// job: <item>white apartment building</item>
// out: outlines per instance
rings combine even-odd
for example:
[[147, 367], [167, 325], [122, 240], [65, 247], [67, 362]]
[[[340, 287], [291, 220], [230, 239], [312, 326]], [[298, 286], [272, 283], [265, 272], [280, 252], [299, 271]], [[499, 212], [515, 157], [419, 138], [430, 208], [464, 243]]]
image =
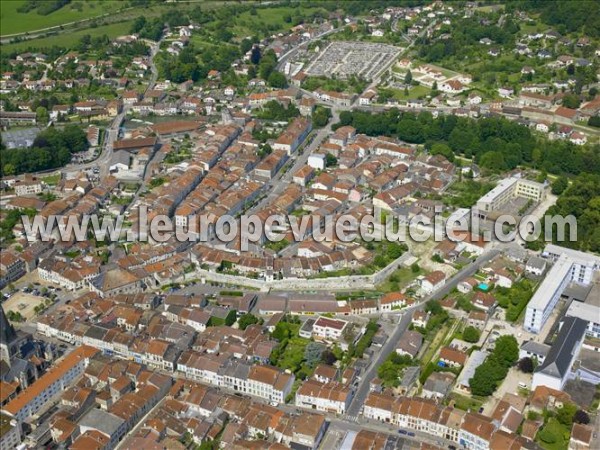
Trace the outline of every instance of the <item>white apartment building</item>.
[[513, 199], [518, 197], [530, 199], [536, 202], [540, 202], [544, 200], [546, 193], [546, 185], [529, 180], [512, 177], [500, 181], [497, 186], [479, 199], [475, 207], [480, 211], [487, 213], [500, 210], [506, 204]]
[[14, 187], [16, 196], [33, 195], [42, 192], [42, 185], [40, 181], [28, 181], [27, 180], [16, 183]]
[[274, 403], [284, 403], [286, 398], [291, 392], [295, 377], [291, 374], [286, 373], [274, 367], [254, 365], [250, 370], [247, 381], [247, 393], [260, 397]]
[[588, 322], [586, 331], [586, 335], [600, 340], [600, 306], [590, 303], [585, 303], [577, 301], [573, 301], [566, 312], [566, 317], [576, 317]]
[[544, 250], [544, 255], [555, 261], [554, 264], [528, 304], [524, 324], [526, 330], [533, 333], [539, 333], [546, 322], [568, 284], [574, 282], [583, 285], [589, 285], [592, 281], [593, 273], [600, 270], [600, 257], [582, 252], [561, 247], [550, 243]]
[[377, 420], [382, 422], [391, 423], [393, 418], [393, 414], [392, 409], [393, 399], [388, 395], [371, 392], [365, 401], [362, 412], [363, 416], [369, 419]]
[[317, 154], [311, 154], [308, 159], [307, 164], [311, 167], [317, 170], [324, 170], [325, 168], [326, 162], [325, 155], [316, 153]]
[[335, 319], [331, 319], [323, 317], [319, 317], [313, 326], [312, 335], [322, 339], [330, 339], [335, 340], [339, 339], [342, 335], [344, 330], [348, 324], [348, 322], [343, 320]]
[[527, 331], [538, 334], [546, 322], [561, 296], [562, 293], [571, 280], [572, 262], [565, 254], [557, 261], [547, 275], [543, 283], [540, 285], [527, 306], [526, 314], [524, 322], [524, 326]]

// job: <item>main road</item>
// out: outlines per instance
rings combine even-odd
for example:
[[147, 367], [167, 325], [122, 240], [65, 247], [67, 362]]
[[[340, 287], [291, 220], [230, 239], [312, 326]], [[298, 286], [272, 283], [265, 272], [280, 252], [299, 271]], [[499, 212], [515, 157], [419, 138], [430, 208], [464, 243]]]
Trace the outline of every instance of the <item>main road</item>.
[[363, 374], [358, 387], [355, 393], [346, 415], [353, 418], [359, 415], [366, 398], [370, 391], [370, 383], [377, 375], [378, 368], [396, 348], [398, 342], [402, 335], [408, 328], [411, 322], [412, 312], [423, 306], [420, 304], [416, 304], [403, 310], [400, 320], [394, 331], [389, 337], [377, 356], [372, 360], [365, 373]]
[[410, 324], [413, 312], [423, 308], [426, 302], [432, 299], [438, 299], [442, 298], [452, 291], [458, 284], [461, 280], [474, 274], [484, 265], [501, 252], [497, 249], [493, 249], [484, 253], [471, 264], [462, 269], [449, 279], [443, 287], [426, 297], [420, 302], [402, 310], [400, 320], [395, 329], [382, 348], [371, 362], [361, 379], [350, 406], [346, 415], [348, 419], [356, 417], [360, 414], [364, 402], [370, 391], [370, 383], [377, 375], [377, 371], [379, 367], [395, 349], [399, 340]]

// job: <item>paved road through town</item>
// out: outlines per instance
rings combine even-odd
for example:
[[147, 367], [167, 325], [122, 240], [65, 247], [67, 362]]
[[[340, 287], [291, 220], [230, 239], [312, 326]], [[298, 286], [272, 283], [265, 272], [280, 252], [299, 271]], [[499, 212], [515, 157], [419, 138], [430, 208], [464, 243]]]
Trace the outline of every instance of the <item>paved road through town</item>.
[[487, 251], [483, 254], [473, 263], [462, 269], [449, 279], [443, 287], [425, 298], [419, 303], [402, 310], [402, 316], [395, 330], [389, 337], [385, 344], [371, 363], [361, 379], [357, 390], [347, 413], [347, 417], [355, 417], [359, 415], [365, 400], [369, 393], [370, 389], [370, 383], [377, 375], [377, 371], [379, 367], [395, 349], [398, 342], [403, 333], [407, 330], [411, 322], [412, 313], [417, 310], [423, 307], [426, 302], [432, 299], [439, 299], [444, 297], [455, 288], [460, 281], [467, 277], [472, 275], [484, 265], [500, 253], [500, 250], [495, 249]]

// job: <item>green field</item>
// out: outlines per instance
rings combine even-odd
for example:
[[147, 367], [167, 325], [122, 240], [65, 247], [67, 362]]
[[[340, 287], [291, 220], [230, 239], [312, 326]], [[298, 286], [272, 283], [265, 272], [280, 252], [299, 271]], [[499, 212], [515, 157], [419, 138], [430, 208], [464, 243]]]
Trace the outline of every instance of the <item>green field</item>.
[[[271, 7], [267, 8], [257, 8], [256, 15], [251, 15], [249, 11], [244, 12], [235, 18], [235, 25], [233, 31], [236, 36], [242, 39], [246, 37], [252, 37], [256, 32], [256, 28], [258, 28], [263, 24], [270, 27], [277, 27], [277, 31], [289, 30], [294, 24], [285, 22], [284, 16], [289, 15], [293, 17], [295, 9], [290, 7]], [[321, 8], [302, 8], [301, 13], [306, 16], [319, 10]], [[258, 27], [254, 24], [260, 25]]]
[[427, 96], [431, 91], [428, 87], [421, 85], [412, 87], [408, 92], [408, 95], [406, 95], [404, 90], [392, 89], [394, 94], [394, 98], [398, 100], [402, 100], [415, 99]]
[[2, 36], [33, 31], [100, 16], [104, 14], [113, 12], [124, 7], [124, 2], [118, 1], [77, 0], [47, 15], [40, 15], [34, 10], [24, 13], [17, 12], [17, 9], [26, 3], [26, 0], [5, 0], [0, 3], [0, 27]]
[[22, 51], [28, 48], [48, 48], [56, 46], [69, 48], [78, 42], [82, 36], [88, 34], [92, 37], [106, 35], [111, 38], [127, 34], [131, 28], [132, 20], [103, 26], [99, 26], [95, 28], [88, 28], [68, 33], [62, 33], [37, 39], [33, 39], [16, 43], [2, 45], [2, 52]]

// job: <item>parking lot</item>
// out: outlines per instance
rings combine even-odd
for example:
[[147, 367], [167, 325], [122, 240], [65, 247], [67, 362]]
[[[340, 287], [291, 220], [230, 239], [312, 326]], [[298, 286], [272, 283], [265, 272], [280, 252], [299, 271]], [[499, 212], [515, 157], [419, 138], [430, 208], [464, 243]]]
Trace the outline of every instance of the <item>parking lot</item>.
[[6, 313], [10, 311], [21, 314], [27, 322], [35, 316], [35, 307], [41, 304], [43, 304], [46, 298], [41, 296], [37, 296], [30, 293], [25, 293], [20, 291], [15, 293], [3, 303], [3, 307]]

